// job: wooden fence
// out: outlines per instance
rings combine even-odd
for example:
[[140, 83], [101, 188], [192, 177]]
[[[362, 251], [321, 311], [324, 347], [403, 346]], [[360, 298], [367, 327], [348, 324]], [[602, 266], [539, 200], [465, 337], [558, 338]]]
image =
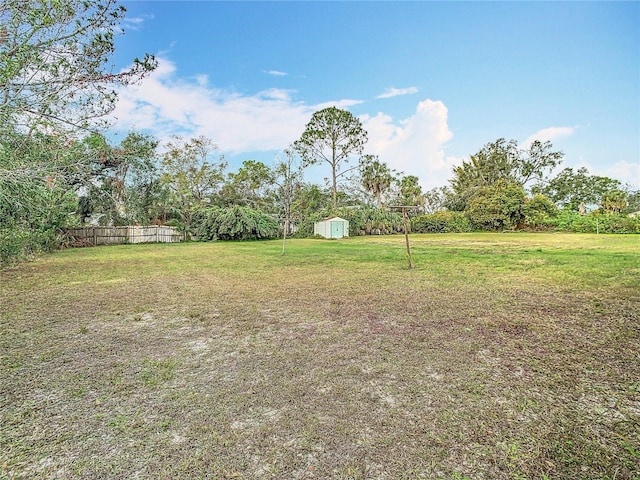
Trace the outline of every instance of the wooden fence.
[[112, 227], [95, 226], [91, 227], [67, 228], [65, 232], [69, 239], [68, 246], [85, 246], [148, 243], [168, 243], [181, 242], [185, 240], [185, 235], [179, 232], [175, 227], [163, 226], [130, 226]]

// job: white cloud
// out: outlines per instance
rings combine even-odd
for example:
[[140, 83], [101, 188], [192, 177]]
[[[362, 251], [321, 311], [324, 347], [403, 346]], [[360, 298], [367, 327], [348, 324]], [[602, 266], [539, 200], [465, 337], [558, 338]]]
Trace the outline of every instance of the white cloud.
[[635, 188], [640, 188], [640, 163], [633, 163], [625, 161], [620, 161], [603, 170], [600, 174], [611, 178], [615, 178], [620, 180], [624, 183], [628, 184]]
[[288, 73], [276, 70], [271, 70], [266, 72], [267, 73], [270, 75], [275, 76], [288, 76]]
[[155, 17], [152, 15], [144, 15], [136, 17], [125, 17], [123, 21], [122, 20], [122, 25], [125, 30], [129, 30], [136, 31], [141, 29], [144, 22], [148, 20], [151, 20]]
[[[295, 91], [274, 88], [248, 95], [209, 86], [207, 77], [202, 75], [187, 79], [179, 78], [175, 64], [163, 57], [159, 57], [159, 66], [139, 85], [124, 87], [119, 92], [119, 101], [113, 115], [118, 131], [139, 130], [148, 131], [162, 141], [175, 134], [186, 136], [206, 136], [218, 144], [221, 154], [234, 155], [249, 152], [267, 152], [284, 149], [299, 137], [315, 111], [331, 106], [345, 109], [363, 102], [355, 99], [344, 99], [311, 105], [294, 100]], [[453, 137], [447, 125], [448, 110], [442, 102], [426, 99], [418, 104], [415, 113], [406, 119], [395, 119], [381, 112], [373, 116], [365, 115], [360, 118], [369, 135], [366, 152], [376, 154], [391, 167], [410, 175], [418, 176], [424, 189], [444, 185], [451, 174], [451, 166], [459, 160], [444, 155], [443, 145]]]
[[627, 183], [636, 189], [640, 188], [640, 163], [634, 163], [621, 161], [615, 163], [610, 167], [605, 170], [605, 176], [620, 179], [623, 183]]
[[443, 102], [427, 99], [419, 103], [414, 114], [404, 120], [394, 121], [390, 116], [380, 113], [373, 117], [366, 115], [361, 117], [363, 124], [369, 135], [367, 151], [377, 155], [391, 167], [403, 172], [407, 175], [415, 175], [419, 177], [421, 185], [426, 189], [444, 185], [450, 176], [452, 165], [459, 160], [452, 157], [445, 157], [443, 146], [454, 136], [448, 127], [448, 110]]
[[629, 185], [635, 189], [640, 188], [640, 163], [635, 163], [622, 160], [614, 163], [605, 167], [600, 166], [596, 166], [586, 161], [581, 155], [576, 162], [569, 162], [563, 167], [569, 167], [575, 170], [582, 167], [586, 168], [590, 175], [594, 175], [607, 177], [619, 180], [624, 185]]
[[418, 93], [418, 89], [415, 87], [409, 87], [407, 88], [398, 89], [396, 88], [388, 88], [381, 94], [375, 97], [379, 99], [396, 97], [397, 96], [408, 95]]
[[575, 131], [577, 127], [547, 127], [531, 135], [520, 144], [520, 148], [529, 148], [532, 143], [536, 140], [543, 142], [550, 141], [552, 142], [564, 138], [571, 136]]
[[159, 66], [139, 85], [130, 86], [120, 89], [118, 103], [113, 115], [116, 129], [123, 131], [134, 129], [149, 131], [162, 140], [174, 134], [189, 136], [205, 135], [219, 146], [221, 153], [232, 154], [254, 151], [282, 150], [299, 137], [315, 111], [330, 106], [344, 108], [361, 102], [357, 100], [347, 99], [313, 105], [295, 101], [292, 97], [293, 91], [281, 89], [268, 89], [249, 96], [226, 90], [213, 88], [207, 85], [208, 79], [203, 74], [192, 79], [178, 79], [175, 64], [166, 58], [159, 57]]
[[317, 104], [313, 106], [313, 112], [320, 110], [325, 108], [334, 107], [342, 109], [347, 109], [348, 107], [364, 103], [364, 102], [360, 100], [350, 99], [343, 99], [338, 101], [330, 101]]

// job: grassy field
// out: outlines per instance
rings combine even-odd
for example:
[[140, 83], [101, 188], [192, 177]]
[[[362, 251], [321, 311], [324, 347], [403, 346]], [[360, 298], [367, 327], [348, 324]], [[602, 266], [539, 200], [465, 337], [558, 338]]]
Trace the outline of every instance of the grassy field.
[[338, 241], [291, 240], [283, 257], [280, 242], [136, 245], [66, 250], [0, 273], [0, 478], [59, 479], [576, 479], [640, 479], [640, 238], [636, 236], [545, 234], [412, 235], [414, 269], [407, 270], [403, 236], [361, 237]]

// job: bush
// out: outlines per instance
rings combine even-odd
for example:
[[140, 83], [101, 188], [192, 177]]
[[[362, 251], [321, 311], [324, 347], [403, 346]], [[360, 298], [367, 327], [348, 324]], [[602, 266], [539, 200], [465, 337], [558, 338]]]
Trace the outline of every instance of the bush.
[[276, 238], [279, 234], [279, 226], [276, 220], [263, 212], [246, 207], [236, 206], [227, 208], [214, 207], [200, 210], [194, 215], [192, 223], [192, 232], [198, 241], [267, 239]]
[[539, 228], [544, 227], [550, 219], [555, 218], [558, 214], [558, 209], [554, 203], [547, 197], [541, 194], [537, 194], [525, 202], [522, 207], [523, 223], [526, 227]]
[[579, 233], [598, 233], [621, 234], [640, 234], [640, 218], [621, 214], [604, 214], [595, 212], [585, 215], [581, 215], [575, 212], [564, 210], [557, 217], [546, 220], [545, 224], [559, 231], [567, 231]]
[[402, 216], [399, 212], [391, 212], [383, 209], [367, 206], [361, 206], [356, 208], [342, 209], [337, 215], [349, 221], [350, 235], [354, 236], [367, 235], [375, 235], [394, 234], [404, 231]]
[[296, 229], [292, 236], [298, 238], [308, 238], [314, 236], [314, 223], [321, 220], [328, 215], [325, 215], [327, 211], [322, 211], [320, 212], [315, 212], [306, 216], [300, 221], [296, 223]]
[[313, 235], [314, 229], [314, 223], [330, 217], [337, 216], [349, 221], [349, 235], [351, 236], [392, 234], [402, 232], [404, 227], [401, 214], [370, 206], [358, 206], [347, 208], [343, 207], [335, 210], [325, 209], [310, 215], [297, 225], [296, 237], [309, 237]]
[[470, 221], [475, 228], [485, 230], [506, 230], [515, 228], [522, 216], [522, 207], [526, 199], [526, 194], [520, 184], [500, 179], [490, 186], [480, 188], [467, 204], [466, 212]]
[[411, 231], [418, 233], [447, 233], [470, 232], [472, 229], [470, 222], [464, 213], [455, 211], [442, 210], [429, 214], [421, 215], [413, 218], [411, 222]]
[[344, 207], [334, 210], [322, 210], [306, 217], [299, 225], [295, 235], [297, 237], [309, 237], [313, 235], [313, 224], [330, 217], [339, 217], [349, 221], [349, 236], [356, 237], [362, 235], [387, 235], [397, 233], [404, 231], [404, 225], [402, 221], [402, 214], [396, 212], [392, 212], [379, 208], [363, 205], [349, 208]]
[[34, 257], [36, 255], [53, 250], [59, 246], [59, 235], [53, 230], [35, 230], [24, 228], [2, 228], [0, 231], [0, 269]]
[[[598, 227], [601, 233], [632, 234], [640, 234], [640, 217], [632, 217], [622, 214], [606, 214], [600, 216]], [[604, 225], [604, 232], [601, 231], [602, 225]]]

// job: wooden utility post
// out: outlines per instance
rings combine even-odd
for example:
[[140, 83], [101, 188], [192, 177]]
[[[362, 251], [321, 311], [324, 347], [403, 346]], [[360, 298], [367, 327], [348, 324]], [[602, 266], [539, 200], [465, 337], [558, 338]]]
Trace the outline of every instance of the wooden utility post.
[[407, 209], [416, 208], [415, 206], [407, 206], [401, 205], [399, 206], [390, 206], [389, 208], [393, 210], [400, 210], [402, 211], [404, 231], [405, 237], [406, 248], [407, 254], [408, 266], [409, 270], [414, 268], [412, 261], [410, 245], [408, 233], [409, 233], [409, 228], [408, 223], [409, 219], [408, 216]]

